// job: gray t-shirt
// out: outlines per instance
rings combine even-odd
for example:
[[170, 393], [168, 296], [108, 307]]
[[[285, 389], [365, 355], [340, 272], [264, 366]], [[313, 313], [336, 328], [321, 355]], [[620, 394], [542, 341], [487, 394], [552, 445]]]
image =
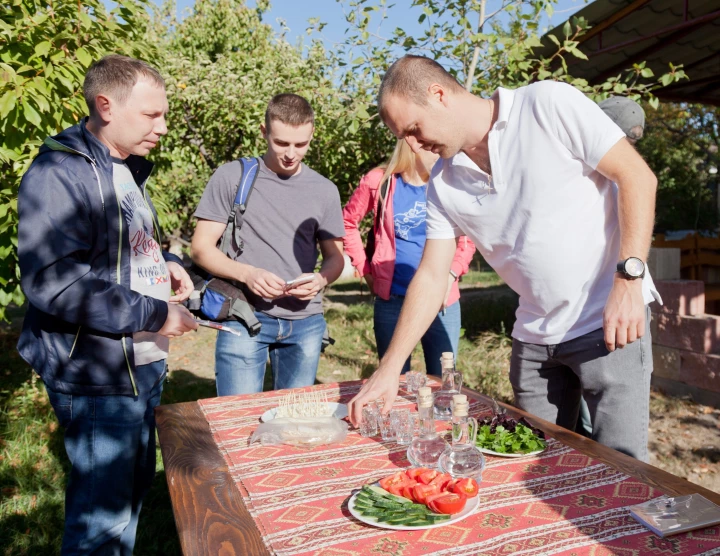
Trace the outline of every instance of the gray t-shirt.
[[[135, 182], [128, 166], [123, 160], [113, 158], [113, 178], [116, 194], [122, 210], [124, 224], [128, 229], [128, 236], [130, 243], [131, 289], [143, 295], [166, 301], [170, 299], [171, 287], [169, 274], [160, 246], [155, 238], [153, 217], [140, 189]], [[134, 357], [136, 366], [144, 365], [167, 358], [169, 346], [169, 338], [148, 331], [140, 331], [133, 334]]]
[[[244, 251], [236, 260], [271, 272], [286, 281], [314, 271], [318, 256], [317, 241], [344, 237], [344, 226], [338, 189], [333, 183], [303, 164], [300, 173], [290, 177], [281, 177], [267, 168], [261, 158], [256, 182], [249, 198], [240, 236], [244, 244]], [[225, 223], [234, 201], [241, 175], [241, 165], [238, 160], [220, 166], [211, 177], [194, 214], [196, 218]], [[310, 301], [303, 301], [291, 296], [270, 300], [260, 298], [246, 291], [256, 310], [278, 318], [294, 320], [322, 313], [322, 292]]]

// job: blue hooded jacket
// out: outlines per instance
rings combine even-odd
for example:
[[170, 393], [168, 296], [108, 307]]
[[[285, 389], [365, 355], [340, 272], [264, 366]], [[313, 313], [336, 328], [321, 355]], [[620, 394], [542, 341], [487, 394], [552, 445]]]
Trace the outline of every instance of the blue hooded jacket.
[[[139, 331], [157, 332], [164, 325], [168, 312], [166, 302], [142, 295], [131, 290], [130, 243], [114, 188], [112, 165], [109, 149], [87, 130], [85, 120], [53, 137], [48, 137], [30, 168], [23, 177], [18, 193], [18, 250], [22, 289], [30, 302], [17, 350], [40, 376], [49, 388], [62, 393], [78, 395], [138, 395], [133, 373], [135, 369], [132, 334]], [[145, 191], [145, 185], [154, 165], [141, 157], [131, 155], [126, 162], [153, 215], [157, 242], [161, 244], [156, 212]], [[181, 261], [173, 255], [164, 252], [165, 261]]]

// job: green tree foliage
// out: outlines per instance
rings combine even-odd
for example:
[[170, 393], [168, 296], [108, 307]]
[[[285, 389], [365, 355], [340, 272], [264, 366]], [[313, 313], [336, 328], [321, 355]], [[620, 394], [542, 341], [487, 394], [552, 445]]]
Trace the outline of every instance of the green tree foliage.
[[540, 40], [544, 31], [539, 28], [543, 14], [551, 15], [558, 0], [412, 0], [412, 6], [422, 11], [419, 20], [424, 30], [415, 36], [398, 27], [387, 36], [372, 30], [380, 27], [390, 10], [407, 9], [399, 4], [388, 4], [387, 0], [337, 0], [346, 7], [346, 17], [351, 29], [345, 49], [338, 56], [354, 53], [353, 66], [368, 75], [382, 74], [389, 63], [398, 57], [398, 45], [405, 51], [430, 57], [439, 61], [462, 83], [469, 84], [475, 94], [489, 94], [500, 86], [514, 88], [539, 80], [551, 79], [570, 83], [596, 100], [618, 93], [636, 99], [647, 97], [655, 106], [658, 102], [651, 94], [652, 89], [669, 84], [686, 77], [681, 67], [670, 66], [668, 73], [656, 78], [651, 70], [641, 63], [599, 85], [589, 85], [586, 80], [573, 77], [569, 60], [587, 58], [578, 48], [580, 38], [590, 28], [584, 19], [574, 18], [563, 26], [561, 37], [549, 36], [546, 48]]
[[313, 40], [307, 49], [289, 44], [282, 35], [276, 35], [271, 26], [261, 20], [269, 4], [260, 0], [255, 8], [248, 8], [243, 0], [198, 0], [191, 15], [178, 22], [173, 16], [176, 11], [174, 1], [165, 5], [155, 29], [164, 58], [163, 69], [166, 76], [170, 110], [168, 122], [169, 134], [163, 141], [158, 161], [160, 167], [154, 182], [154, 197], [164, 210], [163, 223], [168, 230], [189, 234], [192, 226], [191, 215], [212, 171], [220, 165], [239, 157], [261, 155], [267, 148], [260, 129], [267, 103], [273, 95], [283, 92], [298, 93], [310, 101], [316, 113], [316, 130], [306, 163], [337, 184], [343, 197], [354, 187], [362, 174], [385, 158], [391, 145], [387, 132], [377, 124], [371, 94], [359, 93], [358, 82], [351, 77], [338, 75], [336, 65], [319, 40]]
[[4, 262], [0, 267], [0, 319], [4, 318], [4, 309], [10, 302], [21, 303], [24, 298], [20, 289], [16, 255], [17, 239], [17, 190], [21, 176], [26, 171], [45, 137], [74, 124], [87, 112], [81, 89], [85, 71], [94, 60], [109, 52], [121, 53], [152, 60], [154, 50], [142, 40], [149, 20], [145, 0], [123, 0], [109, 13], [101, 0], [78, 2], [61, 0], [48, 3], [29, 0], [15, 0], [0, 13], [0, 257]]
[[661, 103], [657, 110], [646, 110], [647, 119], [644, 137], [637, 144], [637, 148], [658, 177], [658, 188], [656, 212], [656, 230], [661, 231], [686, 229], [713, 230], [718, 226], [717, 200], [720, 138], [720, 108], [693, 104]]

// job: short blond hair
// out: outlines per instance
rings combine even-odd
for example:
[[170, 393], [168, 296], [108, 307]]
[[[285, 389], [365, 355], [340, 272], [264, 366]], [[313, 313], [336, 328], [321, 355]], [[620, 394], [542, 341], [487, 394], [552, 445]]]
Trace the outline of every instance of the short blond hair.
[[378, 96], [378, 110], [384, 121], [386, 116], [385, 103], [388, 97], [394, 95], [406, 98], [421, 106], [428, 105], [428, 88], [433, 83], [437, 83], [445, 87], [451, 92], [461, 92], [465, 90], [460, 83], [437, 62], [427, 57], [414, 55], [406, 55], [393, 63], [384, 76], [381, 83]]
[[121, 55], [113, 54], [104, 57], [92, 64], [86, 74], [83, 86], [83, 94], [91, 116], [96, 113], [95, 98], [101, 94], [105, 94], [121, 104], [127, 101], [133, 88], [141, 76], [149, 79], [155, 86], [165, 89], [165, 82], [158, 70], [141, 60]]

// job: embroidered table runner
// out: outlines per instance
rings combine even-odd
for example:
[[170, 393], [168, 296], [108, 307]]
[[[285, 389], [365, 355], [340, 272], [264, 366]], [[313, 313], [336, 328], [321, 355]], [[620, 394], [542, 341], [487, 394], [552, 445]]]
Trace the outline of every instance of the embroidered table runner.
[[[537, 456], [517, 459], [488, 457], [480, 488], [479, 509], [462, 521], [436, 529], [396, 532], [367, 525], [352, 517], [346, 505], [353, 490], [410, 466], [405, 456], [406, 447], [374, 438], [362, 438], [356, 430], [350, 430], [345, 442], [307, 450], [285, 445], [269, 446], [248, 443], [264, 411], [276, 407], [286, 391], [199, 400], [214, 439], [270, 553], [284, 556], [305, 554], [332, 556], [361, 554], [414, 555], [418, 554], [629, 555], [663, 555], [720, 554], [720, 526], [661, 539], [632, 519], [627, 507], [659, 496], [663, 493], [551, 438], [545, 451]], [[348, 402], [359, 390], [363, 382], [355, 381], [295, 390], [300, 391], [318, 390], [325, 393], [330, 401]], [[414, 398], [401, 391], [394, 407], [414, 407]], [[474, 401], [471, 410], [476, 416], [488, 408]]]

